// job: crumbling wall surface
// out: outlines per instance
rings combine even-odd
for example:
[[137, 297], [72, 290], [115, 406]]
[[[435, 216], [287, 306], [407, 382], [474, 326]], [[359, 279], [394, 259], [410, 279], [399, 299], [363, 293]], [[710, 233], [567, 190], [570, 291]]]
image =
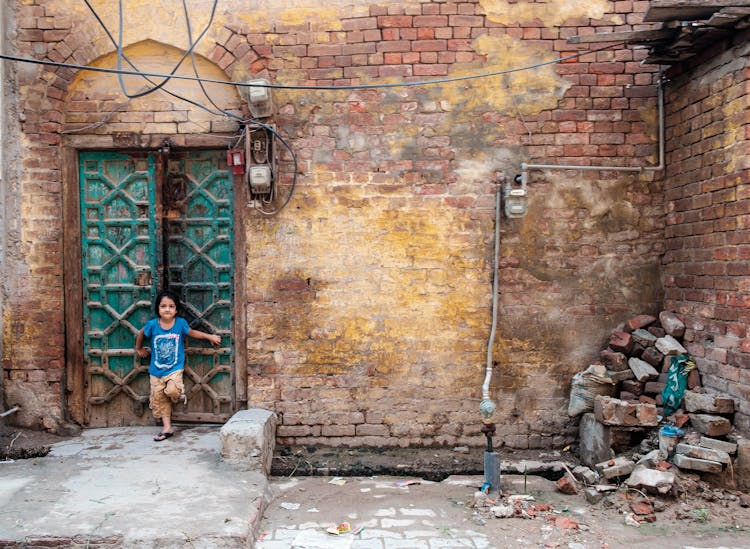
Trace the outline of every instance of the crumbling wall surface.
[[747, 32], [727, 47], [720, 43], [715, 49], [671, 74], [668, 97], [668, 170], [665, 185], [665, 198], [667, 202], [666, 253], [664, 257], [665, 283], [665, 308], [679, 313], [686, 324], [685, 345], [698, 366], [707, 389], [733, 396], [738, 404], [734, 425], [745, 432], [750, 428], [750, 340], [747, 333], [750, 319], [750, 156], [748, 116], [750, 101], [750, 47]]
[[[345, 91], [276, 91], [279, 129], [294, 138], [303, 172], [293, 206], [274, 219], [253, 219], [248, 226], [248, 398], [251, 403], [280, 411], [279, 439], [282, 443], [352, 445], [484, 444], [478, 409], [491, 321], [493, 220], [496, 174], [510, 179], [518, 173], [520, 162], [656, 165], [656, 90], [653, 70], [639, 65], [640, 53], [627, 49], [605, 50], [559, 64], [541, 64], [575, 51], [566, 40], [571, 35], [625, 27], [641, 20], [632, 3], [588, 2], [512, 3], [500, 2], [420, 3], [359, 4], [345, 17], [322, 10], [309, 15], [310, 42], [279, 17], [270, 51], [274, 81], [326, 85], [441, 79], [532, 66], [536, 68], [482, 79], [432, 85]], [[569, 379], [582, 365], [596, 359], [609, 330], [635, 312], [658, 312], [660, 297], [659, 262], [663, 249], [663, 204], [657, 175], [546, 170], [529, 173], [530, 209], [525, 219], [501, 219], [500, 303], [491, 392], [498, 404], [496, 444], [517, 448], [554, 447], [574, 438], [566, 412]], [[228, 41], [254, 40], [252, 21], [246, 35], [241, 28]]]
[[[279, 412], [278, 438], [283, 443], [352, 445], [484, 444], [479, 407], [491, 321], [495, 192], [498, 183], [514, 178], [522, 162], [644, 166], [658, 162], [655, 69], [639, 64], [645, 52], [616, 46], [557, 62], [579, 50], [566, 39], [577, 34], [628, 29], [640, 23], [646, 2], [566, 1], [512, 3], [499, 0], [456, 2], [369, 2], [296, 0], [293, 4], [223, 1], [210, 30], [197, 49], [201, 71], [218, 67], [233, 81], [262, 76], [277, 84], [328, 87], [379, 84], [367, 89], [274, 89], [276, 114], [270, 119], [298, 157], [297, 187], [290, 205], [275, 217], [264, 217], [243, 203], [247, 248], [247, 331], [236, 344], [247, 346], [248, 404]], [[558, 446], [576, 437], [565, 412], [571, 376], [595, 358], [613, 327], [635, 313], [660, 311], [659, 259], [664, 250], [662, 186], [656, 174], [567, 170], [529, 171], [529, 213], [524, 219], [501, 219], [499, 319], [493, 354], [498, 363], [490, 389], [498, 403], [496, 444], [517, 448]], [[4, 337], [6, 394], [34, 394], [40, 424], [50, 425], [64, 415], [64, 290], [61, 235], [61, 147], [63, 131], [112, 136], [112, 146], [142, 146], [149, 134], [228, 131], [218, 118], [196, 119], [193, 108], [181, 113], [173, 97], [160, 96], [161, 111], [124, 98], [102, 79], [72, 69], [22, 66], [18, 78], [24, 171], [18, 180], [22, 210], [18, 260], [5, 269], [19, 284], [10, 300]], [[17, 6], [19, 53], [63, 62], [113, 64], [113, 46], [80, 2], [56, 0]], [[163, 1], [127, 3], [124, 50], [137, 59], [157, 58], [167, 66], [187, 48], [182, 19]], [[117, 28], [116, 3], [95, 3], [111, 28]], [[281, 153], [281, 182], [291, 180], [289, 153]], [[452, 78], [491, 73], [495, 76], [456, 81]], [[231, 93], [222, 92], [222, 107], [232, 102]], [[195, 28], [208, 21], [204, 8]]]

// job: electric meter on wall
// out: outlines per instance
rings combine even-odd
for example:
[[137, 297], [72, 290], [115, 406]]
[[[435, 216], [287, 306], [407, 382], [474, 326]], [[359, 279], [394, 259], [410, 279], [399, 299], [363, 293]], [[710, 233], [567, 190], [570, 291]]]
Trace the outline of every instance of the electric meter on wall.
[[250, 191], [254, 194], [265, 194], [270, 193], [272, 181], [272, 175], [270, 166], [266, 165], [255, 165], [250, 167], [248, 174], [248, 176]]

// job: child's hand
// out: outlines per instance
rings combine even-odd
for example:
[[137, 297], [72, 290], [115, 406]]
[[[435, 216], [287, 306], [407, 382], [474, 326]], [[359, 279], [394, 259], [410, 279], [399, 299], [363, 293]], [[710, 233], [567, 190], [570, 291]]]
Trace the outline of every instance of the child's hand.
[[207, 334], [207, 338], [206, 338], [209, 342], [215, 346], [216, 346], [220, 345], [221, 341], [221, 337], [219, 335], [213, 334]]
[[145, 358], [149, 355], [150, 349], [146, 347], [141, 347], [143, 348], [136, 349], [136, 352], [140, 358]]

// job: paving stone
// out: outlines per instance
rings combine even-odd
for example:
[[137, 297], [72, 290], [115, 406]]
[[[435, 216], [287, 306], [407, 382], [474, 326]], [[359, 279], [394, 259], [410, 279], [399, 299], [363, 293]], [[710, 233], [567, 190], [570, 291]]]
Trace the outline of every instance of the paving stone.
[[715, 461], [726, 465], [730, 463], [730, 458], [729, 454], [723, 451], [684, 443], [678, 443], [676, 449], [676, 453], [695, 458], [706, 460]]
[[729, 454], [734, 454], [737, 452], [738, 446], [736, 443], [724, 441], [704, 436], [700, 438], [699, 444], [700, 446], [713, 449], [720, 450]]
[[666, 332], [668, 334], [676, 338], [682, 337], [685, 332], [685, 325], [674, 312], [662, 311], [659, 315], [659, 320], [661, 325]]
[[657, 339], [655, 345], [660, 352], [667, 356], [687, 354], [687, 351], [673, 336], [667, 335], [662, 338]]
[[676, 454], [673, 459], [673, 463], [679, 468], [711, 473], [721, 473], [723, 469], [722, 463], [712, 461], [689, 457], [682, 454]]
[[686, 391], [684, 394], [683, 406], [687, 412], [701, 412], [721, 414], [730, 414], [735, 412], [735, 403], [732, 398], [714, 394], [706, 393], [699, 393], [692, 391]]
[[732, 425], [728, 419], [720, 416], [705, 414], [689, 414], [690, 419], [690, 423], [696, 430], [702, 434], [710, 437], [723, 436], [727, 434], [731, 431]]

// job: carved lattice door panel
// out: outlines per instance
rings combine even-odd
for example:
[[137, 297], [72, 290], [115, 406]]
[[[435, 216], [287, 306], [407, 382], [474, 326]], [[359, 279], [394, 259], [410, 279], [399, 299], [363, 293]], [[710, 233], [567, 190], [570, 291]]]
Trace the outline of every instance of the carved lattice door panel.
[[[232, 175], [227, 171], [224, 156], [220, 151], [181, 152], [165, 162], [158, 162], [155, 154], [130, 155], [107, 152], [85, 152], [79, 156], [82, 230], [83, 340], [86, 374], [86, 419], [89, 426], [108, 426], [153, 423], [148, 407], [148, 360], [138, 358], [134, 351], [134, 340], [138, 331], [153, 314], [153, 299], [166, 281], [184, 303], [183, 315], [194, 328], [220, 334], [223, 342], [217, 349], [202, 341], [188, 340], [185, 380], [190, 397], [187, 407], [177, 405], [173, 419], [180, 421], [225, 421], [234, 410], [232, 327], [233, 256], [232, 251]], [[158, 173], [165, 164], [167, 173]]]

